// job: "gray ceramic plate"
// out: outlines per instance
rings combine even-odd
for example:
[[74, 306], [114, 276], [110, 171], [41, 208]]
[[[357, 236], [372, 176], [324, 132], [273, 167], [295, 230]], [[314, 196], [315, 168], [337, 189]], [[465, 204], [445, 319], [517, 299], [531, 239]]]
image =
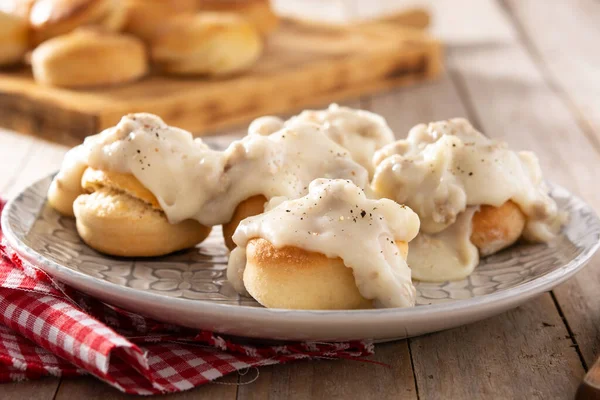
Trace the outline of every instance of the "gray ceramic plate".
[[227, 252], [222, 242], [220, 229], [214, 229], [210, 237], [196, 249], [154, 259], [118, 259], [99, 254], [82, 243], [75, 229], [74, 219], [61, 216], [46, 204], [46, 192], [52, 177], [47, 177], [27, 188], [7, 205], [2, 217], [2, 228], [10, 245], [21, 255], [59, 280], [108, 302], [167, 322], [241, 336], [288, 340], [340, 340], [369, 338], [383, 340], [412, 336], [449, 328], [485, 318], [516, 306], [534, 296], [552, 288], [581, 269], [598, 247], [600, 236], [600, 220], [588, 205], [562, 188], [553, 186], [552, 194], [561, 208], [570, 212], [570, 220], [560, 236], [550, 245], [522, 244], [484, 259], [469, 278], [461, 281], [441, 283], [417, 283], [418, 303], [416, 308], [338, 311], [299, 311], [262, 308], [251, 299], [238, 296], [228, 283], [225, 275]]

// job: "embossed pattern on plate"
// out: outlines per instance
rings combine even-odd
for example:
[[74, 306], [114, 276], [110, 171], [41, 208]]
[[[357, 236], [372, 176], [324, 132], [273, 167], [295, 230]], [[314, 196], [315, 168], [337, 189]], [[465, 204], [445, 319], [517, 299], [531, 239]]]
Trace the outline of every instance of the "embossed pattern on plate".
[[[48, 177], [31, 186], [12, 202], [7, 210], [7, 227], [16, 238], [36, 253], [60, 265], [98, 279], [138, 290], [176, 298], [206, 301], [232, 305], [261, 306], [253, 300], [238, 295], [226, 280], [227, 251], [223, 244], [220, 227], [215, 227], [207, 240], [195, 249], [153, 259], [124, 259], [105, 256], [86, 246], [78, 236], [73, 219], [61, 216], [45, 203], [45, 195], [52, 177]], [[461, 281], [438, 283], [417, 282], [418, 306], [462, 300], [494, 293], [524, 284], [562, 267], [583, 253], [593, 251], [600, 237], [600, 225], [596, 216], [590, 207], [561, 188], [553, 186], [552, 195], [557, 201], [560, 208], [569, 211], [570, 220], [560, 236], [550, 244], [521, 244], [482, 260], [471, 276]]]

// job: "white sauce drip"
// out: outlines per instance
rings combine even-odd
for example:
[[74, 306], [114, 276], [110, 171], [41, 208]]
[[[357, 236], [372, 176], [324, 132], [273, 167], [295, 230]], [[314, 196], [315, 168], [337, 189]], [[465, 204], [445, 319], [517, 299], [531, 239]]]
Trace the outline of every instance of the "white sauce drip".
[[194, 139], [189, 132], [166, 125], [159, 117], [149, 114], [132, 114], [122, 118], [118, 125], [86, 139], [79, 151], [83, 160], [92, 168], [133, 174], [155, 196], [170, 222], [175, 223], [188, 219], [195, 219], [205, 225], [210, 226], [228, 222], [239, 203], [252, 196], [262, 194], [268, 199], [277, 196], [296, 198], [307, 193], [309, 183], [319, 177], [350, 179], [362, 188], [368, 188], [368, 172], [352, 160], [348, 152], [321, 133], [318, 125], [306, 123], [294, 123], [269, 136], [251, 135], [233, 143], [223, 152], [212, 150], [200, 139]]
[[231, 255], [228, 267], [228, 278], [237, 290], [244, 292], [242, 278], [245, 265], [245, 247], [251, 238], [264, 238], [277, 247], [292, 246], [323, 254], [330, 258], [341, 258], [346, 266], [352, 269], [358, 289], [363, 297], [374, 300], [377, 307], [414, 307], [416, 292], [411, 280], [411, 272], [394, 241], [409, 242], [418, 234], [419, 219], [413, 211], [388, 199], [373, 200], [367, 198], [363, 190], [347, 180], [317, 179], [310, 184], [308, 195], [301, 198], [282, 202], [278, 199], [279, 205], [262, 214], [242, 220], [232, 239], [238, 246]]
[[421, 233], [411, 242], [408, 257], [408, 264], [412, 271], [412, 277], [417, 280], [430, 281], [437, 277], [443, 277], [443, 280], [459, 280], [471, 274], [479, 262], [479, 253], [476, 247], [470, 240], [472, 229], [472, 218], [478, 207], [469, 207], [466, 211], [460, 214], [455, 223], [439, 233], [431, 234]]
[[83, 146], [87, 156], [87, 163], [91, 168], [132, 174], [149, 190], [154, 194], [170, 223], [177, 223], [187, 219], [197, 219], [204, 224], [203, 218], [198, 218], [198, 212], [214, 193], [220, 190], [224, 166], [224, 160], [220, 152], [212, 150], [200, 139], [194, 139], [190, 133], [184, 130], [168, 126], [159, 117], [149, 114], [131, 114], [123, 117], [117, 125], [85, 140]]
[[[445, 231], [456, 222], [469, 206], [489, 205], [498, 207], [510, 200], [516, 203], [528, 219], [523, 234], [528, 240], [545, 241], [552, 239], [564, 220], [563, 215], [558, 212], [556, 204], [548, 195], [537, 158], [533, 153], [524, 151], [516, 152], [509, 150], [506, 143], [489, 139], [473, 128], [466, 119], [450, 120], [418, 125], [411, 129], [407, 139], [398, 141], [379, 150], [374, 157], [374, 162], [377, 166], [372, 185], [376, 194], [410, 206], [421, 218], [421, 236], [439, 234], [435, 242], [444, 241], [446, 245], [432, 244], [432, 237], [417, 240], [411, 249], [409, 264], [419, 279], [436, 281], [450, 279], [460, 279], [467, 276], [478, 262], [478, 258], [463, 256], [474, 252], [464, 249], [470, 235], [470, 229], [460, 229], [462, 237], [449, 240], [451, 235]], [[470, 225], [472, 212], [470, 216], [465, 225]], [[449, 256], [451, 249], [456, 255]], [[431, 268], [434, 263], [440, 267]]]
[[395, 136], [383, 117], [368, 111], [343, 107], [332, 103], [326, 110], [306, 110], [286, 121], [272, 116], [261, 117], [252, 122], [248, 130], [249, 134], [266, 135], [276, 132], [285, 126], [300, 122], [309, 122], [318, 124], [325, 135], [349, 151], [353, 159], [367, 169], [372, 176], [374, 170], [372, 160], [376, 150], [389, 143], [393, 142]]

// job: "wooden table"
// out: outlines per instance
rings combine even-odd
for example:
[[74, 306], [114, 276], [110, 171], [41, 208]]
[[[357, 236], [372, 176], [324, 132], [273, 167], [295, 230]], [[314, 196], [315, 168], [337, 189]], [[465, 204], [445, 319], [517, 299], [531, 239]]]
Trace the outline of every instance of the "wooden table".
[[[600, 211], [600, 188], [595, 177], [600, 161], [600, 5], [598, 0], [547, 1], [539, 0], [473, 1], [433, 0], [436, 30], [447, 42], [447, 73], [438, 82], [364, 98], [352, 104], [383, 114], [398, 136], [403, 136], [413, 124], [464, 115], [490, 136], [505, 139], [514, 147], [533, 150], [537, 153], [548, 178], [580, 195]], [[255, 378], [256, 370], [240, 378], [236, 375], [188, 392], [162, 397], [166, 399], [264, 399], [346, 398], [465, 399], [481, 398], [532, 399], [572, 398], [584, 372], [600, 353], [600, 258], [598, 254], [585, 270], [564, 284], [516, 309], [481, 322], [451, 330], [378, 346], [373, 359], [388, 364], [391, 368], [353, 361], [298, 362], [290, 365], [260, 368], [260, 375], [253, 383], [237, 385]], [[0, 194], [11, 197], [28, 184], [58, 168], [66, 148], [10, 132], [0, 131]], [[0, 397], [4, 399], [119, 399], [125, 397], [115, 390], [91, 378], [75, 379], [48, 379], [0, 386]], [[361, 7], [375, 7], [376, 1], [354, 0], [354, 13], [366, 12]]]

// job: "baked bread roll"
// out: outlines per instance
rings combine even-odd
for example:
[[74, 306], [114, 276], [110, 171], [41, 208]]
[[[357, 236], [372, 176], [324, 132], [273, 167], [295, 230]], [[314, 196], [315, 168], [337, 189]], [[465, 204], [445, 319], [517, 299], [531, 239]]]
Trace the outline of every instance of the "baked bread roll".
[[28, 48], [28, 27], [25, 20], [15, 15], [8, 14], [0, 11], [0, 66], [5, 65], [15, 64], [21, 61]]
[[123, 30], [140, 38], [145, 41], [150, 41], [157, 30], [164, 24], [165, 20], [179, 14], [194, 13], [197, 9], [197, 4], [196, 0], [124, 0], [126, 12], [126, 22]]
[[478, 249], [480, 254], [483, 256], [491, 255], [515, 243], [521, 236], [526, 223], [526, 217], [517, 205], [513, 201], [508, 201], [499, 207], [495, 207], [487, 205], [480, 206], [480, 210], [473, 215], [471, 241]]
[[274, 13], [269, 0], [199, 0], [199, 6], [200, 10], [221, 12], [230, 12], [238, 14], [244, 17], [254, 25], [262, 35], [266, 35], [274, 31], [279, 26], [279, 17]]
[[[247, 261], [243, 277], [245, 288], [253, 298], [266, 307], [273, 308], [325, 310], [342, 309], [358, 309], [373, 308], [373, 301], [364, 298], [360, 293], [355, 282], [352, 269], [348, 268], [340, 258], [329, 258], [322, 254], [288, 246], [277, 248], [265, 239], [257, 238], [249, 241], [246, 250]], [[404, 260], [407, 258], [408, 246], [406, 242], [396, 242]]]
[[132, 175], [96, 170], [89, 168], [83, 173], [82, 186], [89, 194], [79, 196], [73, 205], [78, 233], [84, 242], [96, 250], [111, 255], [129, 257], [148, 257], [164, 255], [176, 251], [192, 247], [201, 242], [209, 235], [211, 229], [193, 220], [186, 220], [176, 224], [169, 223], [155, 196]]
[[79, 27], [86, 26], [96, 26], [105, 30], [114, 31], [120, 30], [125, 22], [125, 10], [121, 0], [37, 0], [31, 9], [29, 18], [32, 29], [32, 39], [34, 44], [38, 44], [53, 37], [67, 33]]
[[15, 16], [19, 17], [27, 21], [29, 20], [29, 16], [35, 0], [0, 0], [0, 12], [6, 13]]
[[236, 73], [250, 68], [260, 56], [263, 47], [261, 38], [258, 32], [251, 23], [234, 14], [216, 13], [204, 13], [195, 15], [183, 15], [169, 20], [154, 36], [151, 42], [151, 52], [153, 60], [163, 72], [178, 75], [199, 75], [218, 76]]
[[68, 87], [73, 88], [118, 84], [133, 81], [145, 75], [148, 70], [148, 66], [146, 52], [142, 41], [134, 37], [115, 33], [103, 32], [90, 29], [80, 29], [69, 34], [57, 37], [43, 43], [33, 51], [31, 60], [34, 78], [39, 83], [50, 86]]
[[248, 217], [260, 214], [264, 211], [264, 207], [267, 200], [265, 196], [259, 195], [258, 196], [254, 196], [247, 199], [242, 202], [237, 206], [231, 219], [228, 223], [223, 224], [222, 228], [224, 241], [226, 246], [231, 252], [236, 246], [233, 241], [232, 237], [237, 227], [242, 220]]

